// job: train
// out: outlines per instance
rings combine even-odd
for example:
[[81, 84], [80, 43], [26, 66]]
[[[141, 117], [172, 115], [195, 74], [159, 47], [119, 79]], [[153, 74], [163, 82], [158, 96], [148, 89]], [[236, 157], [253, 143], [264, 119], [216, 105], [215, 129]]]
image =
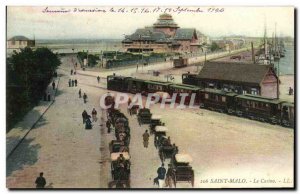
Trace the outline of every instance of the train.
[[[243, 95], [218, 89], [208, 88], [200, 88], [200, 87], [188, 84], [176, 84], [168, 82], [149, 80], [144, 80], [131, 77], [113, 75], [109, 75], [107, 78], [107, 89], [115, 91], [135, 94], [140, 93], [145, 96], [150, 93], [161, 92], [165, 92], [170, 94], [170, 96], [175, 93], [185, 93], [189, 95], [185, 99], [184, 104], [189, 104], [193, 96], [195, 96], [193, 103], [201, 108], [237, 116], [274, 124], [282, 125], [282, 126], [294, 128], [295, 124], [294, 115], [294, 103], [288, 102], [281, 100], [268, 98], [256, 95], [245, 94]], [[181, 95], [177, 95], [176, 102], [180, 102]]]

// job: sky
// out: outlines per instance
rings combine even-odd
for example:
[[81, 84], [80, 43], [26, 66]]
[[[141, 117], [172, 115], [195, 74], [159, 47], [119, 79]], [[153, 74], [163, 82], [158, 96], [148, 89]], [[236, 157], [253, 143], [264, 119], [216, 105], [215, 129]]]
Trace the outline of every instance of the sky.
[[[29, 38], [42, 39], [122, 39], [126, 35], [133, 33], [138, 28], [142, 28], [146, 26], [150, 26], [155, 23], [159, 15], [165, 11], [173, 16], [173, 18], [178, 25], [183, 28], [194, 28], [211, 37], [238, 35], [257, 37], [263, 36], [265, 23], [267, 27], [267, 35], [270, 37], [275, 30], [275, 22], [277, 27], [277, 35], [288, 36], [294, 37], [294, 7], [194, 7], [180, 6], [180, 10], [177, 6], [163, 7], [149, 7], [145, 6], [141, 7], [125, 7], [109, 6], [103, 7], [99, 6], [89, 7], [78, 6], [66, 7], [44, 7], [7, 6], [7, 38], [17, 35], [23, 35]], [[96, 10], [99, 12], [86, 12], [89, 10]], [[79, 10], [85, 10], [81, 13]]]

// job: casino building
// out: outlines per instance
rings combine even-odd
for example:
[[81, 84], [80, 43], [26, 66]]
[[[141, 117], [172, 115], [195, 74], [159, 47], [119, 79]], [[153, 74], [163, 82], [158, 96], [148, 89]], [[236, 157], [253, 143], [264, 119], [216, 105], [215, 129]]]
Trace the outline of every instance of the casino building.
[[201, 43], [199, 41], [197, 36], [197, 32], [195, 28], [180, 28], [174, 21], [170, 14], [162, 14], [154, 24], [150, 27], [141, 28], [136, 30], [133, 34], [125, 36], [125, 38], [122, 42], [123, 47], [125, 51], [132, 52], [154, 52], [158, 53], [169, 52], [190, 53], [197, 52], [200, 50]]

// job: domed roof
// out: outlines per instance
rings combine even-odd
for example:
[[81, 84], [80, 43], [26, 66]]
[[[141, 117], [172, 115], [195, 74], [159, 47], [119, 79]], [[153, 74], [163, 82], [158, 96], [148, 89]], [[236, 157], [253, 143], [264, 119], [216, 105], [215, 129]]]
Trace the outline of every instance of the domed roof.
[[172, 15], [168, 14], [161, 14], [158, 19], [156, 23], [155, 22], [153, 26], [156, 28], [163, 27], [178, 28], [178, 26], [174, 21], [172, 17]]
[[30, 40], [30, 39], [24, 36], [18, 35], [20, 36], [15, 36], [9, 39], [9, 41], [25, 41]]

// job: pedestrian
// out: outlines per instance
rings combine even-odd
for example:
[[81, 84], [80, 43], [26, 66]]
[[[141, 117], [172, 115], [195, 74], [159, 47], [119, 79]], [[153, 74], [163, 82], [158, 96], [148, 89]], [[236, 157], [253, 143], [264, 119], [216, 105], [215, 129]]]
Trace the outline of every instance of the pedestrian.
[[47, 96], [49, 102], [51, 99], [50, 93], [49, 90]]
[[35, 182], [36, 186], [36, 188], [44, 188], [46, 184], [46, 180], [43, 176], [43, 172], [41, 172], [39, 177], [37, 177]]
[[94, 107], [92, 111], [92, 116], [93, 122], [96, 122], [97, 120], [97, 116], [96, 118], [97, 114], [97, 112]]
[[83, 95], [84, 104], [85, 103], [87, 102], [87, 98], [88, 98], [85, 92]]
[[293, 91], [292, 87], [289, 87], [289, 95], [293, 95]]
[[71, 87], [71, 79], [69, 79], [69, 87]]
[[174, 171], [171, 164], [168, 164], [168, 169], [166, 174], [165, 183], [166, 187], [172, 188], [172, 179], [173, 171]]
[[76, 75], [76, 69], [74, 72], [74, 75]]
[[161, 168], [160, 166], [157, 170], [158, 177], [156, 178], [158, 178], [159, 188], [163, 188], [164, 181], [166, 173], [166, 169], [164, 167], [164, 163], [162, 163]]
[[55, 82], [53, 80], [52, 85], [54, 91], [55, 89]]
[[74, 87], [74, 80], [72, 80], [72, 87]]
[[86, 121], [88, 115], [85, 109], [82, 113], [83, 123], [83, 125]]
[[75, 64], [76, 68], [77, 66], [77, 61]]
[[73, 75], [73, 69], [71, 69], [71, 75]]
[[77, 87], [77, 79], [75, 79], [74, 84], [75, 82], [75, 87]]
[[130, 114], [131, 116], [132, 114], [132, 107], [130, 107], [132, 101], [130, 97], [129, 96], [128, 103], [128, 108], [127, 109]]
[[111, 129], [111, 125], [110, 120], [108, 120], [106, 121], [107, 133], [110, 133]]
[[149, 140], [150, 135], [149, 134], [147, 129], [143, 135], [143, 144], [145, 148], [148, 148]]
[[99, 84], [100, 82], [100, 77], [98, 75], [97, 80]]
[[79, 89], [79, 93], [77, 94], [79, 94], [79, 98], [81, 98], [81, 89]]
[[92, 124], [91, 119], [90, 121], [91, 116], [87, 114], [85, 122], [86, 122], [85, 125], [85, 129], [92, 129]]

